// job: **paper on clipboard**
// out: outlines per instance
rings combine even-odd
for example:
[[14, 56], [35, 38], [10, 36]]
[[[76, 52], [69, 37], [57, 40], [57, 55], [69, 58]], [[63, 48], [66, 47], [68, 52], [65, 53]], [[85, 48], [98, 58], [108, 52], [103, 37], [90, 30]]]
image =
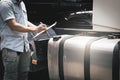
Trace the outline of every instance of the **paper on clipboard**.
[[[36, 37], [45, 32], [45, 30], [44, 30], [40, 32], [35, 35], [32, 39], [34, 40]], [[51, 28], [57, 24], [57, 22], [54, 22], [53, 24], [48, 27], [47, 26], [47, 30]]]

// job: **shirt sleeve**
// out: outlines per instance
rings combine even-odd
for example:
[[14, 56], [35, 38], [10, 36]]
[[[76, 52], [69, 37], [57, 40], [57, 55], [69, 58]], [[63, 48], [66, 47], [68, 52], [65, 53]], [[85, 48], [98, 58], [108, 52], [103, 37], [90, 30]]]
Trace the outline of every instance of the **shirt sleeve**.
[[3, 20], [3, 21], [7, 21], [7, 20], [15, 18], [12, 6], [12, 4], [8, 2], [3, 2], [1, 3], [0, 4], [0, 15]]

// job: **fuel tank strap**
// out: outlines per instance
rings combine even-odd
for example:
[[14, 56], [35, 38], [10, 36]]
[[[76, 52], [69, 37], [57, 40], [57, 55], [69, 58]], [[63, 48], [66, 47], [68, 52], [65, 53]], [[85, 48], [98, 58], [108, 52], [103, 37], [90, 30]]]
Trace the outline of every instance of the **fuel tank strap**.
[[59, 67], [58, 65], [59, 69], [59, 78], [60, 80], [64, 80], [64, 68], [63, 70], [64, 67], [63, 62], [64, 50], [64, 44], [66, 40], [71, 38], [76, 36], [74, 35], [75, 36], [71, 35], [73, 36], [68, 36], [62, 39], [59, 45], [58, 60]]
[[89, 41], [88, 42], [86, 45], [85, 49], [84, 62], [84, 72], [85, 80], [90, 80], [90, 49], [91, 45], [93, 42], [101, 39], [105, 37], [96, 37], [94, 38]]
[[118, 43], [115, 47], [113, 52], [113, 56], [112, 67], [112, 76], [113, 74], [112, 80], [119, 80], [119, 78], [120, 72], [119, 74], [120, 68], [120, 42], [118, 42]]

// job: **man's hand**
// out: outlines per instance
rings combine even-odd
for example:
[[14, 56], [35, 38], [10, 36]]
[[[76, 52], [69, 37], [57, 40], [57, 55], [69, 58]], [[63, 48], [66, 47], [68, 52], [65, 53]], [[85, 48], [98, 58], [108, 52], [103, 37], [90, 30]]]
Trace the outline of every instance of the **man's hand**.
[[44, 25], [43, 23], [39, 25], [38, 26], [36, 30], [37, 34], [38, 33], [44, 30], [46, 32], [47, 31], [47, 27], [45, 23]]
[[37, 60], [33, 59], [32, 58], [32, 63], [33, 65], [37, 65]]

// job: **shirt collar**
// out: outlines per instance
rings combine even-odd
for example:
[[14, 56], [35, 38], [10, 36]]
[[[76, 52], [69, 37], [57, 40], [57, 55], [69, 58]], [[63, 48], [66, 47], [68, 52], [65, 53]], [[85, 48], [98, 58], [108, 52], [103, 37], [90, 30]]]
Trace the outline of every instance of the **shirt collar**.
[[17, 1], [16, 0], [12, 0], [13, 3], [17, 3]]
[[22, 0], [18, 1], [16, 0], [12, 0], [12, 2], [16, 4], [20, 4]]

